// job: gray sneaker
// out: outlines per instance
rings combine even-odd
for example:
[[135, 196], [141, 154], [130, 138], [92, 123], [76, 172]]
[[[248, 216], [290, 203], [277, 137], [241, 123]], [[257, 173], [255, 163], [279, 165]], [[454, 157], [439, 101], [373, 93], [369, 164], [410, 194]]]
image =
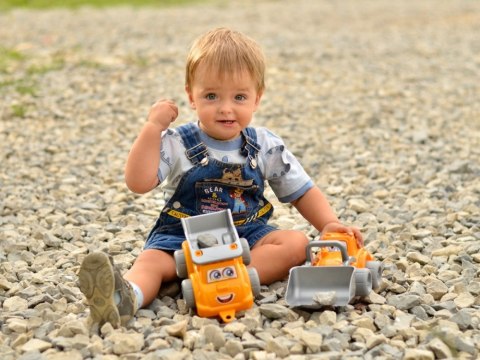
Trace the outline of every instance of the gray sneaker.
[[[90, 306], [90, 317], [93, 324], [97, 324], [101, 327], [104, 323], [109, 322], [115, 328], [126, 324], [133, 316], [135, 312], [135, 296], [131, 286], [122, 276], [119, 270], [113, 265], [113, 261], [107, 254], [100, 252], [95, 252], [86, 256], [81, 265], [78, 276], [79, 278], [79, 288], [86, 297], [87, 301]], [[117, 291], [120, 296], [120, 300], [119, 304], [115, 304], [114, 295]]]

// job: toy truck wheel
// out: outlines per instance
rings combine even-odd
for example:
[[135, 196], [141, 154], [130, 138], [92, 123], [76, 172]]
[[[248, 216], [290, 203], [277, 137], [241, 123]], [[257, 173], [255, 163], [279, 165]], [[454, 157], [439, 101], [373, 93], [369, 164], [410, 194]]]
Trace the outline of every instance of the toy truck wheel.
[[190, 279], [186, 279], [182, 281], [181, 285], [183, 297], [185, 301], [187, 306], [192, 309], [195, 308], [195, 298], [192, 283]]
[[372, 275], [370, 270], [366, 268], [361, 268], [363, 269], [356, 269], [354, 273], [355, 277], [356, 292], [354, 293], [358, 296], [366, 296], [371, 292], [372, 288]]
[[174, 252], [174, 257], [176, 265], [176, 271], [179, 278], [187, 278], [188, 274], [185, 256], [183, 250], [178, 250]]
[[261, 286], [258, 274], [255, 268], [249, 268], [247, 269], [251, 285], [253, 296], [255, 297], [259, 295], [261, 290]]
[[243, 250], [242, 254], [242, 258], [243, 262], [245, 265], [249, 265], [251, 261], [250, 250], [250, 248], [248, 242], [245, 238], [240, 238], [240, 242]]
[[383, 271], [383, 263], [379, 261], [369, 261], [366, 263], [366, 267], [370, 270], [372, 277], [372, 288], [375, 290], [379, 288]]

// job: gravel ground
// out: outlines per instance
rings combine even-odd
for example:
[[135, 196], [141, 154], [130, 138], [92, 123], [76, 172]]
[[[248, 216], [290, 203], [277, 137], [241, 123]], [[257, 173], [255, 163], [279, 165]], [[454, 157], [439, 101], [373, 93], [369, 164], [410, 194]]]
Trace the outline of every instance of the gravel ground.
[[[0, 351], [2, 359], [278, 359], [415, 359], [478, 358], [480, 350], [480, 100], [480, 1], [276, 1], [270, 0], [159, 9], [52, 10], [39, 12], [20, 10], [0, 14], [0, 152], [1, 158], [0, 191]], [[160, 296], [148, 309], [140, 310], [131, 326], [115, 330], [106, 324], [98, 334], [89, 333], [84, 323], [89, 311], [77, 286], [77, 270], [88, 250], [107, 250], [123, 270], [130, 267], [163, 204], [161, 190], [140, 197], [129, 192], [123, 181], [123, 165], [130, 147], [144, 120], [150, 105], [160, 97], [176, 98], [180, 108], [179, 124], [193, 119], [183, 91], [183, 65], [189, 43], [199, 34], [216, 25], [229, 25], [256, 38], [264, 47], [269, 60], [267, 91], [254, 124], [269, 127], [284, 139], [329, 198], [343, 221], [360, 227], [366, 238], [367, 248], [386, 265], [380, 290], [347, 306], [309, 311], [287, 307], [284, 298], [286, 281], [263, 287], [254, 307], [227, 325], [193, 315], [178, 295]], [[303, 229], [313, 237], [317, 234], [288, 206], [278, 206], [274, 222], [285, 228]]]

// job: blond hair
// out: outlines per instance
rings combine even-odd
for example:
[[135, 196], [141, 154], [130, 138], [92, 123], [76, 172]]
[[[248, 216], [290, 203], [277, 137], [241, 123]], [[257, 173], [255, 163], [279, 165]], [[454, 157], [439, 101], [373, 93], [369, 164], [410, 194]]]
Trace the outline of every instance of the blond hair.
[[210, 31], [196, 39], [191, 47], [187, 58], [185, 83], [190, 89], [195, 78], [195, 74], [196, 70], [200, 64], [204, 64], [209, 70], [213, 70], [220, 76], [224, 76], [230, 74], [234, 75], [247, 71], [250, 75], [255, 83], [258, 92], [263, 92], [265, 85], [265, 58], [262, 50], [258, 44], [252, 39], [242, 33], [222, 27]]

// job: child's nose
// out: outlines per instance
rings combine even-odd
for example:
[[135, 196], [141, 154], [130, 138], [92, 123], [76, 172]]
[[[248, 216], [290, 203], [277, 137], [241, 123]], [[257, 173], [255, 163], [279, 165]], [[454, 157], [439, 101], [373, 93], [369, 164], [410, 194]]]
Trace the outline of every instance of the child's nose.
[[229, 101], [225, 100], [227, 101], [222, 101], [220, 105], [220, 113], [225, 114], [229, 113], [233, 110], [232, 109], [230, 101]]

